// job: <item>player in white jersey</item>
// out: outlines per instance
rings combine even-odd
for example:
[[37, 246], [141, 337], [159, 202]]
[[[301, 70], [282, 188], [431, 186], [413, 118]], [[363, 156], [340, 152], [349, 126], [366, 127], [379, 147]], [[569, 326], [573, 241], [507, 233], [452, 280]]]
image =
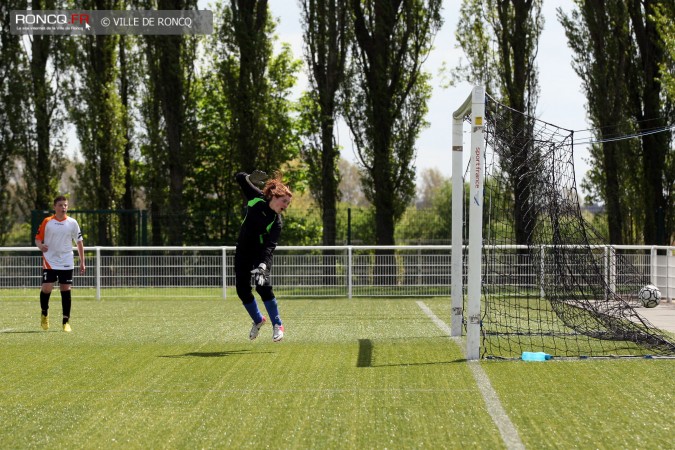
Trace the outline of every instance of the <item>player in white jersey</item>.
[[40, 293], [41, 317], [41, 325], [44, 330], [49, 329], [49, 320], [48, 316], [49, 300], [53, 287], [54, 282], [59, 281], [63, 313], [63, 330], [71, 333], [71, 327], [69, 322], [71, 306], [71, 289], [74, 267], [74, 258], [72, 248], [74, 242], [76, 243], [79, 259], [80, 274], [85, 274], [84, 245], [82, 235], [77, 221], [66, 214], [68, 209], [68, 200], [63, 196], [57, 196], [53, 202], [55, 214], [44, 219], [39, 228], [35, 240], [37, 247], [42, 251], [43, 261], [42, 287]]

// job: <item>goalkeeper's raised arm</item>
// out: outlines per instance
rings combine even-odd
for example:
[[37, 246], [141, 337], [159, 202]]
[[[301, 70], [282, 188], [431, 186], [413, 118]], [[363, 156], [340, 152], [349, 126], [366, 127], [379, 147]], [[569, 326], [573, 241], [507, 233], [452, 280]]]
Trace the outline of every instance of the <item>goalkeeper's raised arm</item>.
[[240, 172], [235, 175], [235, 178], [241, 188], [246, 200], [250, 200], [254, 198], [263, 196], [262, 190], [268, 178], [267, 174], [265, 172], [258, 170], [254, 170], [250, 175], [245, 172]]

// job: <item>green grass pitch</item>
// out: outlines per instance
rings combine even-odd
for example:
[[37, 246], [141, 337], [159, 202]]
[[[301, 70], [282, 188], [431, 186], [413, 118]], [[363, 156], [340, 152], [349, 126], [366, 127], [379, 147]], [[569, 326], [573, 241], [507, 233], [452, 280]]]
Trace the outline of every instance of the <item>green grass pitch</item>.
[[[280, 300], [287, 335], [282, 343], [272, 343], [270, 326], [265, 326], [256, 342], [248, 341], [249, 320], [238, 299], [203, 300], [102, 300], [78, 299], [77, 289], [73, 291], [72, 334], [61, 332], [59, 293], [52, 294], [50, 331], [40, 330], [37, 291], [34, 299], [0, 299], [0, 448], [178, 448], [458, 448], [506, 448], [488, 409], [460, 347], [429, 319], [416, 302], [423, 301], [443, 322], [450, 323], [449, 299], [356, 299]], [[598, 360], [531, 362], [514, 361], [479, 361], [526, 448], [672, 448], [675, 431], [675, 360]]]

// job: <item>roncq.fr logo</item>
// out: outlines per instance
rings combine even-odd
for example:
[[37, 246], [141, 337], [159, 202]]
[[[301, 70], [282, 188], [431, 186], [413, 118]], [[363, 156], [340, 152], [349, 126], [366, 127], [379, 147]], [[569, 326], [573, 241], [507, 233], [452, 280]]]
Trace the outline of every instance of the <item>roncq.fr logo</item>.
[[25, 14], [16, 14], [15, 19], [17, 25], [72, 25], [77, 24], [81, 25], [84, 24], [87, 29], [89, 28], [90, 18], [89, 14], [73, 13], [69, 15], [63, 14], [34, 14], [29, 13]]

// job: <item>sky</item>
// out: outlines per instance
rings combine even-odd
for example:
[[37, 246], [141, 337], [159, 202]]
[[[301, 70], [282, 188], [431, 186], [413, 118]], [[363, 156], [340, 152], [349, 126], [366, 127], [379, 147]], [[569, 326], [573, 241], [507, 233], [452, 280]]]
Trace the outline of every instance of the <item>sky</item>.
[[[581, 91], [581, 81], [572, 68], [572, 56], [562, 27], [556, 18], [556, 8], [561, 7], [566, 14], [572, 10], [573, 2], [569, 0], [545, 0], [543, 4], [544, 28], [540, 37], [537, 61], [539, 72], [540, 95], [537, 110], [538, 118], [560, 127], [576, 131], [587, 130], [589, 126], [586, 117], [585, 98]], [[448, 179], [451, 174], [451, 115], [462, 103], [470, 93], [472, 86], [466, 82], [450, 89], [441, 87], [440, 69], [444, 63], [449, 68], [455, 67], [461, 59], [466, 60], [461, 49], [457, 48], [455, 34], [461, 0], [444, 0], [444, 24], [435, 39], [434, 48], [422, 69], [432, 74], [433, 93], [428, 105], [429, 109], [427, 121], [431, 125], [422, 132], [417, 143], [417, 156], [416, 163], [418, 178], [422, 170], [435, 167]], [[277, 31], [280, 41], [290, 43], [296, 58], [302, 58], [302, 31], [297, 0], [270, 0], [269, 4], [273, 16], [279, 20]], [[338, 131], [338, 142], [343, 148], [342, 157], [353, 162], [357, 161], [347, 126], [341, 126]], [[575, 145], [574, 152], [576, 180], [578, 184], [588, 169], [588, 165], [585, 161], [588, 157], [587, 148]], [[575, 141], [580, 136], [588, 137], [588, 132], [575, 133]], [[303, 73], [299, 85], [306, 85], [306, 77]], [[468, 163], [468, 153], [463, 160]]]

